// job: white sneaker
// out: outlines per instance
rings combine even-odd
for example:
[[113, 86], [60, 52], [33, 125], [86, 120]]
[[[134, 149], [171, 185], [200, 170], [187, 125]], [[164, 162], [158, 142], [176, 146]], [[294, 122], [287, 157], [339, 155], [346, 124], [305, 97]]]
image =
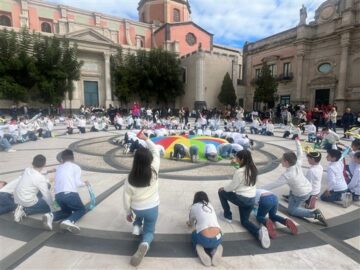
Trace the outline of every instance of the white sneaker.
[[132, 234], [136, 236], [140, 236], [141, 234], [142, 229], [141, 228], [139, 225], [134, 225], [133, 228]]
[[352, 202], [352, 194], [349, 192], [344, 193], [342, 195], [341, 202], [344, 208], [346, 208], [350, 206]]
[[66, 230], [70, 231], [72, 233], [78, 233], [80, 232], [80, 228], [72, 222], [70, 220], [66, 220], [60, 223], [60, 228]]
[[264, 226], [262, 224], [259, 230], [259, 239], [263, 248], [267, 249], [269, 248], [271, 243], [270, 240], [267, 228]]
[[18, 223], [22, 220], [22, 218], [26, 216], [26, 213], [24, 211], [22, 206], [20, 205], [19, 204], [15, 211], [14, 216], [14, 221]]
[[16, 150], [14, 149], [9, 149], [5, 151], [8, 153], [16, 152]]
[[205, 266], [210, 267], [212, 263], [211, 258], [205, 251], [203, 246], [202, 246], [198, 244], [196, 246], [196, 251], [198, 256], [201, 261]]
[[139, 265], [149, 249], [149, 244], [146, 242], [141, 242], [137, 250], [133, 256], [131, 258], [130, 264], [135, 267]]
[[43, 215], [42, 220], [44, 228], [45, 228], [51, 231], [52, 229], [53, 218], [54, 218], [52, 213], [48, 213]]
[[218, 266], [220, 264], [223, 252], [223, 246], [220, 244], [214, 251], [214, 253], [212, 255], [212, 265], [214, 266]]

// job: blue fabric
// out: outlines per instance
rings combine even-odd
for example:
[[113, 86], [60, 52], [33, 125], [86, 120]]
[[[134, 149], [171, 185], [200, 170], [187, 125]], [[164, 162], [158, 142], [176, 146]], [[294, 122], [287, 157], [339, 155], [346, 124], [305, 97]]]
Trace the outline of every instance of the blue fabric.
[[221, 204], [224, 210], [224, 217], [228, 219], [232, 220], [232, 215], [228, 201], [238, 206], [239, 210], [241, 224], [250, 232], [253, 236], [258, 237], [259, 227], [249, 221], [249, 217], [255, 203], [255, 198], [248, 198], [237, 194], [233, 192], [227, 192], [223, 190], [218, 192]]
[[39, 214], [46, 213], [50, 212], [50, 208], [49, 206], [44, 199], [40, 198], [42, 199], [38, 199], [38, 202], [34, 205], [30, 207], [24, 207], [24, 209], [23, 209], [27, 216], [28, 215]]
[[274, 222], [278, 222], [285, 225], [286, 223], [286, 219], [278, 215], [277, 214], [278, 203], [278, 199], [275, 194], [271, 194], [264, 196], [260, 197], [258, 209], [256, 217], [258, 221], [264, 225], [266, 224], [266, 215], [269, 214], [269, 218]]
[[200, 233], [198, 233], [195, 231], [193, 231], [191, 236], [192, 240], [192, 244], [194, 248], [195, 248], [197, 244], [198, 244], [207, 249], [214, 249], [218, 247], [221, 243], [222, 241], [222, 237], [216, 238], [217, 237], [209, 238], [204, 236]]
[[13, 211], [16, 209], [17, 205], [15, 204], [13, 196], [9, 193], [4, 192], [0, 192], [0, 215]]
[[77, 221], [84, 215], [85, 215], [86, 211], [85, 207], [80, 198], [79, 194], [74, 192], [63, 192], [56, 194], [55, 197], [57, 203], [61, 209], [61, 210], [53, 213], [54, 217], [54, 221], [63, 220], [67, 219], [75, 223]]
[[291, 193], [290, 191], [288, 209], [288, 213], [293, 216], [310, 218], [314, 218], [315, 216], [314, 212], [311, 210], [306, 209], [301, 207], [300, 206], [304, 204], [306, 200], [310, 197], [310, 193], [304, 196], [296, 196]]
[[330, 202], [341, 201], [341, 198], [342, 194], [346, 192], [348, 190], [343, 190], [345, 191], [339, 191], [337, 192], [333, 191], [329, 191], [330, 195], [326, 195], [325, 193], [322, 194], [320, 198], [323, 201]]
[[141, 227], [143, 224], [143, 235], [142, 242], [146, 242], [150, 245], [153, 240], [154, 236], [156, 222], [158, 217], [158, 206], [156, 206], [156, 207], [148, 209], [142, 210], [137, 210], [133, 209], [134, 214], [135, 213], [136, 217], [134, 222], [133, 225], [137, 225]]

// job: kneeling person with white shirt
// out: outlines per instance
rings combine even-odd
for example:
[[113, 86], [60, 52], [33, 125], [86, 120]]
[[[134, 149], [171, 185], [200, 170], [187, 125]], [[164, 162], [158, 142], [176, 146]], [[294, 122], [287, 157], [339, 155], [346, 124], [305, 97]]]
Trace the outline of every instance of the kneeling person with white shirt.
[[86, 209], [78, 193], [78, 188], [87, 185], [87, 181], [83, 182], [81, 179], [81, 168], [74, 163], [74, 155], [72, 151], [66, 148], [61, 154], [62, 164], [57, 167], [55, 177], [55, 199], [62, 210], [52, 213], [48, 213], [43, 216], [43, 224], [45, 228], [52, 230], [52, 221], [65, 220], [60, 223], [60, 228], [67, 230], [73, 233], [78, 233], [80, 229], [75, 223], [86, 213]]
[[[14, 218], [15, 222], [20, 222], [24, 216], [36, 214], [49, 212], [51, 208], [53, 202], [51, 194], [48, 187], [48, 182], [44, 175], [41, 173], [46, 163], [46, 157], [42, 155], [38, 155], [34, 157], [32, 164], [33, 167], [25, 169], [15, 189], [14, 193], [14, 197], [15, 203], [19, 205], [15, 211]], [[41, 192], [43, 198], [38, 198], [39, 191]]]

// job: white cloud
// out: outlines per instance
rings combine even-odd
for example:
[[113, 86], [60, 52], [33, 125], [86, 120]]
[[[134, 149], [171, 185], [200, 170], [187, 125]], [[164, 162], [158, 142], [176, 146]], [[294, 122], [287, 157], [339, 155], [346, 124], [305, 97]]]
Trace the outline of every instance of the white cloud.
[[[294, 27], [299, 23], [299, 10], [303, 3], [308, 9], [308, 21], [313, 20], [315, 10], [325, 0], [221, 0], [190, 0], [193, 21], [208, 31], [215, 35], [215, 42], [235, 46], [241, 47], [244, 41], [251, 41], [263, 38]], [[79, 0], [75, 1], [71, 0], [51, 0], [54, 2], [77, 7], [88, 10], [100, 12], [126, 18], [137, 19], [137, 12], [138, 0]]]

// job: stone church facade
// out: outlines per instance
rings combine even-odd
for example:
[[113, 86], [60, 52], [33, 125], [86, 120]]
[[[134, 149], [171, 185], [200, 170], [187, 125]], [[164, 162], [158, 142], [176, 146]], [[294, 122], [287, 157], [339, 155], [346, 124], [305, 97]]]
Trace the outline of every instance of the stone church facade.
[[[72, 102], [73, 109], [83, 105], [107, 106], [110, 104], [119, 105], [111, 90], [110, 56], [115, 53], [120, 46], [127, 51], [133, 52], [141, 48], [147, 50], [154, 48], [162, 48], [175, 53], [181, 57], [184, 70], [185, 95], [177, 100], [175, 106], [187, 106], [191, 108], [196, 104], [205, 104], [209, 107], [220, 106], [217, 98], [223, 78], [228, 71], [232, 76], [235, 88], [240, 93], [239, 80], [242, 74], [236, 70], [242, 65], [242, 52], [238, 49], [230, 48], [219, 45], [213, 44], [213, 35], [194, 23], [191, 19], [191, 8], [188, 0], [141, 0], [138, 5], [139, 21], [102, 14], [95, 11], [89, 11], [38, 0], [0, 0], [0, 28], [13, 29], [18, 32], [23, 26], [42, 35], [65, 37], [78, 45], [79, 57], [84, 63], [81, 72], [81, 79], [75, 83], [75, 89]], [[12, 104], [8, 101], [0, 100], [0, 107], [8, 107]], [[69, 107], [69, 102], [65, 102]]]
[[245, 110], [251, 110], [255, 106], [254, 99], [255, 86], [252, 82], [257, 77], [264, 62], [268, 65], [273, 74], [279, 81], [278, 94], [278, 101], [283, 104], [304, 104], [310, 108], [317, 105], [336, 103], [339, 112], [343, 112], [345, 107], [350, 107], [359, 112], [360, 110], [360, 0], [327, 0], [316, 9], [315, 20], [306, 25], [307, 12], [304, 6], [300, 11], [300, 21], [297, 27], [255, 42], [245, 44], [243, 49], [244, 57], [244, 73], [245, 89], [238, 95], [245, 100]]

